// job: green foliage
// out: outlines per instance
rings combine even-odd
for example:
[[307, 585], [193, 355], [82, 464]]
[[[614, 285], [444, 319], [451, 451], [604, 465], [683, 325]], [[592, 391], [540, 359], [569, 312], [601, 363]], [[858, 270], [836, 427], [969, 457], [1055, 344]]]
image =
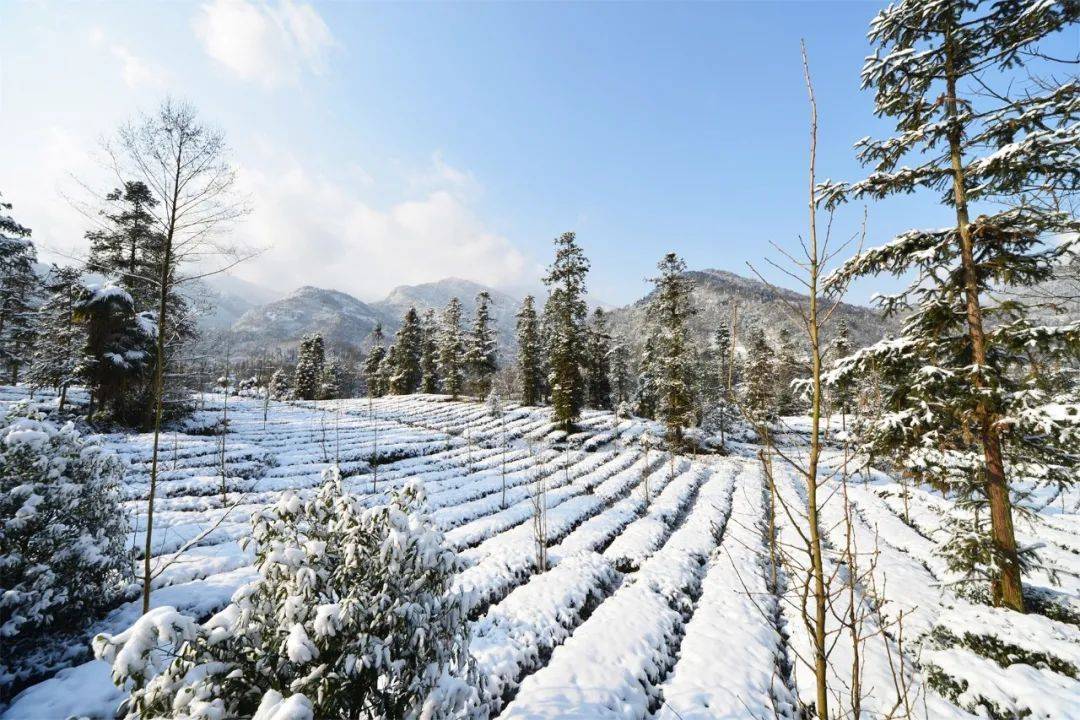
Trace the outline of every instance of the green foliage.
[[538, 405], [542, 398], [544, 380], [541, 353], [542, 352], [539, 322], [532, 295], [527, 295], [523, 301], [522, 306], [517, 315], [516, 337], [518, 346], [518, 364], [521, 387], [521, 404], [526, 405]]
[[550, 293], [544, 308], [549, 375], [548, 380], [554, 422], [568, 430], [578, 418], [585, 401], [585, 378], [584, 373], [587, 306], [585, 299], [585, 278], [589, 269], [589, 263], [571, 231], [555, 239], [555, 258], [544, 279]]
[[325, 350], [323, 340], [320, 334], [314, 333], [303, 337], [300, 344], [297, 364], [294, 375], [294, 389], [296, 398], [302, 400], [315, 400], [320, 399], [325, 367]]
[[452, 297], [443, 311], [439, 342], [438, 366], [443, 385], [443, 391], [456, 399], [464, 391], [466, 350], [461, 326], [462, 308], [458, 298]]

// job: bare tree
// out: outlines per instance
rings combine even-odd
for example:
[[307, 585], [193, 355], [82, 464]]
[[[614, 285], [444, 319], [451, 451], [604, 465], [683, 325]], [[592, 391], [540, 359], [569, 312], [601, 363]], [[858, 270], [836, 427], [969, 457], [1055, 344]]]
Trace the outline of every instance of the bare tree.
[[114, 143], [106, 146], [113, 170], [119, 180], [139, 179], [148, 187], [157, 202], [151, 212], [156, 230], [162, 237], [160, 276], [143, 280], [152, 284], [157, 301], [157, 323], [155, 343], [155, 362], [152, 386], [153, 418], [153, 438], [143, 573], [143, 613], [149, 610], [151, 587], [151, 562], [155, 498], [166, 371], [170, 333], [180, 319], [171, 317], [169, 298], [181, 285], [229, 269], [252, 255], [222, 242], [223, 233], [247, 211], [246, 204], [237, 196], [235, 171], [228, 160], [228, 150], [221, 133], [201, 124], [194, 109], [186, 104], [167, 99], [157, 111], [121, 127]]

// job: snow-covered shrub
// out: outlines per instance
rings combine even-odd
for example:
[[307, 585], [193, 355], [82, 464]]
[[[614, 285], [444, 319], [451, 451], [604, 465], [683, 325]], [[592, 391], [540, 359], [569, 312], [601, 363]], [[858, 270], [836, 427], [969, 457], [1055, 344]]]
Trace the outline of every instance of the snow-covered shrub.
[[24, 405], [16, 405], [0, 423], [0, 641], [4, 650], [0, 655], [0, 692], [35, 675], [37, 665], [49, 665], [50, 659], [42, 655], [58, 634], [69, 634], [82, 628], [88, 620], [114, 600], [129, 566], [124, 544], [128, 524], [120, 503], [117, 485], [121, 469], [115, 457], [84, 441], [71, 423], [59, 426]]
[[393, 494], [388, 505], [366, 509], [342, 491], [339, 470], [330, 468], [317, 495], [307, 501], [286, 492], [276, 505], [254, 515], [252, 537], [260, 579], [236, 592], [230, 605], [201, 625], [167, 607], [147, 614], [123, 634], [94, 638], [95, 653], [113, 664], [113, 680], [132, 692], [122, 711], [130, 718], [153, 716], [188, 718], [277, 717], [288, 710], [291, 718], [425, 718], [461, 715], [460, 710], [475, 701], [463, 605], [448, 589], [459, 561], [427, 519], [422, 485], [410, 485]]

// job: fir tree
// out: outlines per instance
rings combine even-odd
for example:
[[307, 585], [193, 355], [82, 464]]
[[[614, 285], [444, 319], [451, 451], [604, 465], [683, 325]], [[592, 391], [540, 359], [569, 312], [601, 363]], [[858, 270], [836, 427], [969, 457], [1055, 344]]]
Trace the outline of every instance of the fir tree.
[[132, 296], [137, 308], [145, 309], [152, 305], [154, 297], [153, 285], [160, 269], [154, 266], [161, 242], [160, 235], [156, 229], [153, 211], [159, 204], [145, 183], [138, 181], [124, 182], [124, 187], [115, 189], [105, 196], [111, 210], [102, 210], [103, 227], [86, 233], [86, 237], [90, 242], [88, 265], [92, 272], [115, 277], [116, 283], [127, 290]]
[[568, 431], [579, 415], [585, 400], [585, 379], [583, 373], [587, 309], [585, 298], [585, 277], [589, 268], [589, 263], [577, 242], [574, 233], [568, 231], [554, 241], [556, 252], [555, 259], [544, 279], [549, 291], [544, 313], [547, 326], [548, 383], [550, 390], [554, 421]]
[[321, 334], [308, 334], [301, 340], [294, 378], [295, 396], [301, 400], [316, 400], [320, 398], [321, 385], [325, 366], [325, 349]]
[[[907, 291], [883, 300], [887, 314], [907, 314], [901, 338], [858, 352], [843, 368], [906, 366], [919, 369], [889, 400], [902, 410], [869, 429], [868, 442], [891, 451], [894, 461], [917, 478], [947, 483], [963, 507], [989, 522], [989, 528], [962, 527], [954, 537], [952, 562], [971, 576], [988, 578], [993, 602], [1023, 612], [1022, 558], [1015, 539], [1010, 481], [1017, 476], [1059, 484], [1076, 480], [1075, 421], [1047, 410], [1060, 400], [1040, 389], [1031, 377], [1029, 357], [1056, 358], [1076, 352], [1080, 328], [1035, 326], [1025, 301], [992, 302], [990, 291], [1011, 291], [1046, 280], [1073, 242], [1045, 243], [1049, 236], [1074, 237], [1080, 223], [1063, 213], [1024, 201], [1029, 190], [1077, 189], [1080, 163], [1080, 127], [1075, 120], [1080, 81], [1071, 76], [1064, 84], [1017, 93], [1007, 72], [1039, 54], [1038, 43], [1050, 34], [1072, 27], [1080, 16], [1076, 2], [926, 2], [900, 0], [879, 13], [871, 23], [870, 40], [878, 47], [862, 68], [863, 86], [875, 89], [876, 115], [894, 120], [897, 134], [884, 140], [864, 139], [857, 144], [860, 160], [875, 169], [865, 181], [825, 187], [827, 201], [910, 193], [921, 188], [937, 191], [956, 219], [951, 228], [905, 232], [884, 246], [861, 253], [835, 275], [834, 281], [881, 273], [917, 273]], [[971, 203], [1005, 199], [1013, 205], [972, 219]]]
[[726, 438], [736, 420], [737, 414], [734, 399], [730, 393], [734, 383], [734, 369], [732, 365], [732, 339], [728, 325], [720, 324], [715, 332], [710, 352], [706, 355], [707, 365], [701, 372], [702, 377], [711, 377], [707, 384], [706, 399], [702, 422], [708, 431], [719, 435], [722, 443], [726, 443]]
[[634, 394], [634, 384], [630, 369], [629, 353], [625, 342], [620, 338], [611, 346], [610, 357], [610, 384], [612, 396], [612, 405], [617, 406], [629, 402]]
[[496, 340], [491, 326], [490, 309], [491, 299], [488, 291], [482, 291], [476, 295], [474, 324], [468, 339], [468, 346], [466, 352], [466, 364], [468, 372], [476, 390], [475, 394], [480, 397], [486, 397], [491, 388], [492, 378], [498, 369], [496, 353]]
[[424, 312], [421, 325], [423, 338], [420, 364], [421, 368], [421, 393], [438, 393], [440, 385], [440, 379], [438, 369], [438, 327], [434, 309], [429, 309]]
[[350, 385], [347, 372], [343, 364], [336, 358], [331, 358], [325, 364], [320, 385], [320, 399], [328, 400], [349, 397], [347, 393]]
[[694, 350], [689, 333], [689, 321], [695, 312], [691, 302], [691, 285], [686, 276], [686, 264], [674, 253], [669, 253], [657, 264], [661, 274], [652, 280], [655, 286], [646, 313], [647, 321], [653, 329], [652, 335], [656, 340], [653, 356], [656, 408], [657, 417], [665, 423], [669, 443], [676, 447], [682, 444], [683, 427], [693, 424], [694, 396]]
[[10, 384], [17, 384], [20, 369], [29, 362], [33, 342], [34, 298], [38, 285], [38, 279], [34, 271], [34, 264], [37, 258], [33, 243], [29, 239], [31, 231], [17, 223], [7, 212], [12, 208], [10, 203], [0, 202], [0, 364], [8, 372]]
[[607, 326], [606, 313], [600, 308], [595, 308], [591, 324], [587, 329], [588, 333], [586, 353], [586, 373], [588, 404], [595, 409], [610, 409], [612, 405], [612, 396], [610, 365], [610, 344], [611, 338]]
[[78, 268], [53, 266], [43, 288], [48, 295], [46, 301], [38, 311], [38, 338], [35, 344], [32, 363], [27, 378], [34, 387], [52, 387], [59, 393], [59, 409], [63, 409], [68, 387], [78, 381], [81, 354], [86, 344], [86, 327], [75, 320], [75, 308], [86, 292], [81, 280], [82, 272]]
[[[833, 410], [841, 414], [842, 429], [846, 429], [848, 415], [850, 415], [854, 406], [855, 396], [855, 381], [849, 376], [839, 376], [836, 382], [829, 384], [829, 397]], [[850, 330], [846, 320], [842, 319], [838, 322], [835, 336], [832, 341], [830, 349], [834, 365], [841, 363], [844, 359], [851, 355], [853, 350], [850, 338]]]
[[634, 400], [635, 412], [638, 416], [651, 419], [655, 418], [658, 400], [659, 376], [659, 366], [657, 352], [659, 341], [659, 329], [650, 323], [648, 327], [648, 334], [643, 346], [638, 368]]
[[767, 340], [764, 331], [758, 327], [751, 331], [744, 380], [743, 405], [748, 421], [758, 428], [765, 427], [776, 420], [776, 393], [777, 383], [772, 360], [774, 353]]
[[410, 307], [403, 318], [401, 326], [395, 336], [389, 380], [389, 390], [393, 395], [412, 394], [419, 389], [422, 377], [421, 361], [423, 352], [424, 336], [419, 315], [415, 309]]
[[541, 356], [542, 351], [539, 322], [532, 295], [526, 295], [517, 316], [516, 336], [518, 347], [518, 363], [521, 386], [521, 401], [523, 405], [536, 405], [540, 403], [542, 394], [543, 376]]
[[112, 285], [90, 286], [75, 306], [75, 320], [86, 325], [85, 346], [81, 353], [78, 375], [88, 385], [91, 395], [89, 415], [93, 416], [96, 404], [99, 409], [110, 411], [112, 417], [122, 422], [131, 422], [133, 413], [141, 417], [145, 408], [131, 405], [132, 388], [143, 387], [153, 368], [153, 339], [157, 328], [150, 313], [136, 314], [131, 296], [125, 289]]
[[456, 399], [464, 389], [465, 355], [466, 350], [461, 327], [462, 308], [459, 299], [454, 296], [443, 310], [439, 341], [439, 371], [442, 378], [443, 390]]
[[270, 398], [277, 400], [287, 400], [292, 398], [292, 389], [287, 372], [282, 368], [278, 368], [270, 377], [268, 389]]
[[387, 391], [383, 381], [384, 375], [383, 363], [386, 355], [385, 340], [381, 323], [377, 323], [371, 334], [371, 347], [365, 359], [363, 370], [364, 379], [369, 397], [382, 397]]

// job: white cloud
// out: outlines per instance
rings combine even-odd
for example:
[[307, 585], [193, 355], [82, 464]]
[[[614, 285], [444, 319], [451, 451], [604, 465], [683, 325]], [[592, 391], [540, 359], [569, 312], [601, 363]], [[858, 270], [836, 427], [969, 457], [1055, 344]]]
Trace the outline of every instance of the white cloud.
[[122, 63], [122, 75], [126, 84], [132, 89], [144, 86], [159, 88], [163, 86], [165, 81], [164, 74], [160, 69], [152, 66], [131, 52], [123, 45], [115, 44], [110, 47], [111, 54]]
[[268, 88], [283, 84], [296, 84], [304, 72], [320, 74], [325, 70], [326, 56], [334, 41], [330, 30], [316, 10], [308, 3], [280, 0], [275, 5], [257, 0], [213, 0], [201, 6], [193, 22], [194, 28], [207, 54], [243, 79], [257, 82]]
[[247, 242], [268, 248], [265, 253], [237, 270], [244, 278], [286, 291], [305, 284], [340, 289], [367, 300], [378, 299], [396, 285], [420, 283], [455, 276], [501, 287], [520, 283], [526, 270], [532, 269], [522, 254], [507, 238], [488, 226], [452, 186], [433, 189], [379, 208], [357, 196], [357, 191], [366, 185], [362, 182], [347, 186], [313, 174], [292, 159], [268, 163], [274, 170], [241, 168], [241, 180], [253, 201], [253, 213], [241, 231]]

